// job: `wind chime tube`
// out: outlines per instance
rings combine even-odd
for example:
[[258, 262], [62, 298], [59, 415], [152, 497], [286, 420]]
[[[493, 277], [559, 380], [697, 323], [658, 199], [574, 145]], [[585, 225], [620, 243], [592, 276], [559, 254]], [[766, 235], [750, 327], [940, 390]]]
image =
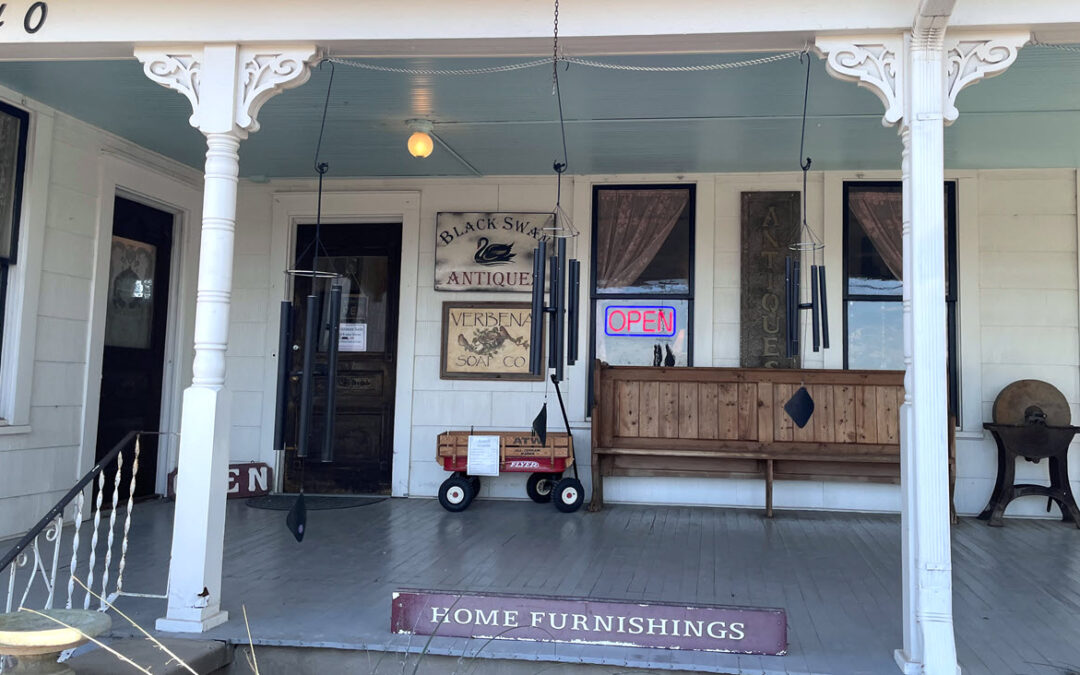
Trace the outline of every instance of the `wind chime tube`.
[[530, 324], [530, 373], [534, 376], [542, 376], [544, 355], [543, 348], [544, 293], [545, 275], [546, 242], [540, 241], [538, 247], [534, 249], [532, 301]]
[[340, 326], [340, 315], [342, 299], [342, 290], [340, 286], [334, 285], [331, 290], [329, 300], [328, 345], [325, 422], [321, 456], [321, 463], [332, 463], [334, 459], [334, 439], [336, 408], [336, 393], [337, 381], [336, 377], [338, 361]]
[[791, 256], [786, 256], [785, 261], [785, 318], [786, 330], [785, 335], [786, 355], [788, 359], [794, 357], [794, 319], [797, 315], [796, 303], [793, 297], [793, 281], [792, 277], [793, 267], [793, 262]]
[[306, 459], [308, 455], [313, 392], [313, 373], [318, 330], [319, 300], [316, 295], [308, 295], [306, 299], [306, 318], [303, 359], [303, 368], [301, 378], [301, 396], [299, 416], [297, 447], [297, 457]]
[[557, 241], [557, 267], [551, 283], [556, 289], [556, 297], [554, 305], [556, 325], [555, 356], [556, 362], [555, 367], [557, 380], [561, 382], [564, 378], [565, 360], [565, 345], [566, 293], [567, 276], [566, 239], [560, 236]]
[[829, 334], [826, 285], [824, 264], [818, 268], [819, 285], [820, 287], [819, 295], [822, 339], [822, 346], [826, 349], [830, 349]]
[[579, 323], [580, 308], [579, 304], [580, 282], [580, 261], [571, 259], [568, 263], [569, 282], [568, 291], [567, 346], [567, 365], [574, 365], [578, 357]]
[[800, 311], [805, 305], [801, 301], [801, 264], [799, 258], [795, 256], [792, 263], [793, 268], [792, 279], [792, 294], [793, 298], [792, 321], [792, 341], [793, 345], [792, 358], [798, 359], [801, 351], [800, 326], [800, 320], [801, 316]]
[[558, 341], [558, 322], [556, 310], [556, 301], [558, 290], [558, 272], [559, 262], [557, 256], [552, 256], [549, 260], [549, 277], [548, 281], [549, 295], [546, 309], [548, 316], [548, 369], [556, 368], [557, 358], [556, 346]]
[[820, 337], [819, 314], [818, 315], [819, 305], [818, 270], [818, 265], [811, 265], [810, 273], [811, 293], [811, 308], [810, 306], [812, 329], [812, 345], [814, 353], [820, 351]]
[[292, 327], [292, 304], [288, 301], [282, 301], [280, 308], [279, 331], [279, 344], [277, 354], [277, 383], [273, 450], [284, 450], [285, 419], [287, 410], [287, 400], [289, 369], [289, 364], [291, 359], [290, 350]]

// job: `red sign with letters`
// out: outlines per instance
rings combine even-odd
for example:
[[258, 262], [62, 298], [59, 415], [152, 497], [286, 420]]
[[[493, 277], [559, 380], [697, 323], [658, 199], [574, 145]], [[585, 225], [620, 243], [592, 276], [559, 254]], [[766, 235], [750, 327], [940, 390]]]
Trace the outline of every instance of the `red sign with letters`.
[[[249, 462], [249, 463], [229, 464], [227, 498], [244, 498], [265, 495], [269, 493], [273, 486], [273, 479], [272, 468], [267, 464], [263, 463]], [[174, 470], [168, 474], [167, 486], [167, 498], [175, 498], [177, 470]]]

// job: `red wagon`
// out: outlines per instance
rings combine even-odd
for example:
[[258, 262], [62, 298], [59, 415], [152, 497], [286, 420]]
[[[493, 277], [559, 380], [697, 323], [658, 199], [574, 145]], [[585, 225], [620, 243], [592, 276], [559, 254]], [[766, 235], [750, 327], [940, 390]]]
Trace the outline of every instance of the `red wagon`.
[[496, 431], [488, 432], [448, 431], [440, 434], [438, 440], [437, 460], [445, 470], [453, 473], [440, 485], [439, 496], [440, 504], [449, 511], [458, 512], [467, 508], [480, 489], [480, 477], [467, 475], [468, 441], [470, 435], [498, 436], [500, 440], [500, 472], [517, 472], [530, 473], [526, 486], [527, 495], [536, 503], [545, 503], [553, 500], [560, 511], [572, 512], [580, 508], [584, 498], [584, 489], [576, 477], [563, 478], [562, 473], [574, 465], [573, 439], [566, 433], [547, 432], [546, 444], [541, 444], [538, 437], [529, 431]]

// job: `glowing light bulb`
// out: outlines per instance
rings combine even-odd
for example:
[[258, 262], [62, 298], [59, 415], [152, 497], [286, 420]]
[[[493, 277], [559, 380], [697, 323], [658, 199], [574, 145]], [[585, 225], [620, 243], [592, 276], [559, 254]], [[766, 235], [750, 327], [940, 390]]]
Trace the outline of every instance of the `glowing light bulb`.
[[407, 146], [409, 151], [412, 156], [420, 158], [426, 158], [433, 152], [434, 146], [433, 140], [429, 134], [423, 131], [416, 131], [408, 138]]

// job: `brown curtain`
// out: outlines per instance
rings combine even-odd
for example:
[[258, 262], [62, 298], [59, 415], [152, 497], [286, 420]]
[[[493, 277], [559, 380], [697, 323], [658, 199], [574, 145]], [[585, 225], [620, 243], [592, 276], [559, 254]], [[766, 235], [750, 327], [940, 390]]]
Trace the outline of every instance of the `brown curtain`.
[[634, 283], [650, 264], [680, 218], [689, 201], [689, 191], [684, 189], [658, 190], [600, 190], [598, 200], [597, 229], [597, 288], [624, 288]]
[[898, 191], [884, 191], [854, 190], [849, 193], [849, 207], [868, 236], [887, 267], [897, 280], [902, 280], [902, 193]]

